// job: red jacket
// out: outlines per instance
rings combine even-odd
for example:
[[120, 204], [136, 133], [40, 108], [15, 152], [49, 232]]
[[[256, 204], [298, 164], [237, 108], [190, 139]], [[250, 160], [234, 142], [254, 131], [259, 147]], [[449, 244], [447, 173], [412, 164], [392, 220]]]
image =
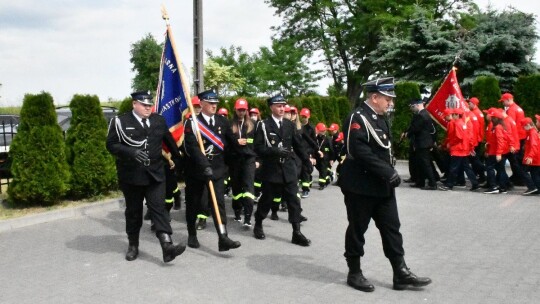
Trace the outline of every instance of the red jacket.
[[525, 159], [530, 157], [532, 160], [531, 166], [540, 166], [540, 141], [539, 137], [538, 132], [535, 128], [532, 128], [526, 132], [527, 135], [525, 143], [525, 148], [523, 160], [523, 164], [526, 164]]
[[463, 119], [461, 118], [453, 120], [454, 126], [450, 129], [448, 127], [448, 140], [450, 155], [453, 156], [468, 156], [470, 153], [470, 138], [469, 129], [467, 125]]
[[501, 155], [509, 153], [509, 142], [511, 139], [510, 133], [504, 130], [503, 126], [499, 124], [493, 128], [490, 132], [490, 136], [487, 136], [488, 141], [487, 144], [487, 149], [486, 151], [488, 155]]
[[520, 150], [519, 134], [517, 129], [517, 125], [514, 119], [513, 119], [509, 116], [504, 117], [504, 122], [506, 126], [506, 130], [510, 133], [511, 137], [511, 139], [509, 142], [509, 146], [514, 148], [516, 152]]
[[506, 110], [507, 115], [509, 116], [516, 122], [519, 140], [527, 138], [527, 134], [523, 127], [521, 123], [522, 119], [525, 117], [524, 112], [521, 107], [519, 107], [516, 103], [512, 103]]
[[476, 116], [479, 127], [479, 131], [477, 135], [477, 140], [479, 143], [483, 141], [484, 137], [485, 127], [485, 121], [484, 116], [481, 110], [477, 107], [476, 107], [472, 110], [471, 110]]
[[477, 118], [475, 114], [471, 111], [467, 112], [465, 112], [465, 114], [464, 118], [467, 124], [467, 126], [469, 133], [470, 147], [471, 151], [477, 146], [479, 142], [478, 139], [479, 127], [479, 123]]

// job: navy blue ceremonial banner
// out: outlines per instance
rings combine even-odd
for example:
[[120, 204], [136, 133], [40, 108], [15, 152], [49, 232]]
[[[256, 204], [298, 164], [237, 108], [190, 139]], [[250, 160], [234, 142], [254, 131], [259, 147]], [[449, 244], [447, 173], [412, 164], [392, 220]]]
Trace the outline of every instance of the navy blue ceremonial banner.
[[155, 112], [163, 116], [175, 140], [179, 143], [183, 134], [183, 126], [182, 121], [183, 113], [188, 107], [185, 90], [181, 79], [180, 68], [178, 64], [179, 60], [175, 56], [173, 47], [169, 38], [169, 30], [167, 30], [163, 52], [161, 60], [160, 74], [156, 97]]

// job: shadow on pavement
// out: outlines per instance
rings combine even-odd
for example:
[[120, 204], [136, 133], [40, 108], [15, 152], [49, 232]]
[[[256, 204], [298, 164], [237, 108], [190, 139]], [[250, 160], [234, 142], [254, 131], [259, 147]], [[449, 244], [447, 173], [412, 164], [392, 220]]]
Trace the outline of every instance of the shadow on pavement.
[[261, 273], [286, 277], [292, 277], [319, 282], [327, 284], [333, 284], [342, 281], [346, 274], [330, 268], [310, 263], [306, 256], [296, 255], [272, 254], [274, 255], [255, 255], [248, 257], [247, 266], [251, 269]]

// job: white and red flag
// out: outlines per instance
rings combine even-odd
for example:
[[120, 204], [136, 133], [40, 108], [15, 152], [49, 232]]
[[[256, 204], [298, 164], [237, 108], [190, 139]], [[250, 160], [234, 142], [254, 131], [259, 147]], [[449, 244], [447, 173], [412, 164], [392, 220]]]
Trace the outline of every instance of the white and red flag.
[[456, 75], [456, 67], [452, 68], [433, 98], [426, 107], [427, 110], [435, 121], [437, 121], [446, 131], [447, 123], [444, 119], [444, 110], [447, 108], [461, 108], [465, 111], [469, 110], [466, 102], [462, 94]]

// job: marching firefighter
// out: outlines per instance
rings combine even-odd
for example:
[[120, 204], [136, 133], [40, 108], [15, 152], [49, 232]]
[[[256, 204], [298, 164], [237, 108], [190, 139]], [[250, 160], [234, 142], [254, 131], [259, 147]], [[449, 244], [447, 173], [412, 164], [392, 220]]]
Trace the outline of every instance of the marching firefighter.
[[326, 126], [322, 123], [318, 123], [315, 128], [316, 132], [316, 140], [318, 148], [317, 152], [315, 154], [316, 164], [316, 168], [319, 173], [319, 190], [323, 190], [330, 182], [330, 177], [328, 169], [330, 168], [330, 162], [334, 156], [333, 146], [330, 140], [326, 135]]

